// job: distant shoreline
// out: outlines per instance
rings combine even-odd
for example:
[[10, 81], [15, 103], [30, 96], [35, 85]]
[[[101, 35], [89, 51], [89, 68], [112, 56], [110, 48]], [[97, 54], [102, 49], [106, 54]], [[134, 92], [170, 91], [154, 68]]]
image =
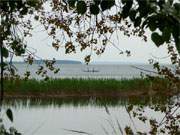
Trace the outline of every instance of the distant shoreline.
[[[138, 63], [134, 62], [136, 63], [130, 62], [91, 62], [87, 65], [147, 65], [154, 66], [148, 63]], [[56, 60], [56, 63], [54, 64], [77, 64], [86, 65], [86, 63], [80, 61], [72, 60]], [[22, 61], [12, 61], [13, 64], [27, 64], [26, 62]], [[44, 63], [43, 60], [37, 60], [32, 63], [34, 64], [42, 64]], [[172, 66], [172, 64], [165, 63], [161, 63], [161, 65], [168, 66]]]
[[[80, 61], [70, 60], [56, 60], [55, 64], [82, 64]], [[44, 61], [42, 60], [35, 60], [34, 59], [33, 64], [44, 64]], [[14, 61], [11, 63], [16, 64], [26, 64], [26, 62], [22, 61]]]

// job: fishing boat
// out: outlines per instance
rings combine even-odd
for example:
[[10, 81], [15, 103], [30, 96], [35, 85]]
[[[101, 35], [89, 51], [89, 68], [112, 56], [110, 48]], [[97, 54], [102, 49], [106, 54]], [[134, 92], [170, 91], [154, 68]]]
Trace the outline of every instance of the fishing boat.
[[98, 72], [100, 71], [93, 68], [91, 69], [87, 68], [86, 70], [83, 70], [83, 72], [94, 72], [92, 73], [96, 72]]

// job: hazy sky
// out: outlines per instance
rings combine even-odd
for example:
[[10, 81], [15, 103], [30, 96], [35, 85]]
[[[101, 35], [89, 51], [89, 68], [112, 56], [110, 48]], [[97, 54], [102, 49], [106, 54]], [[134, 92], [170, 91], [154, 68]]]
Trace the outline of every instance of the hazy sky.
[[[119, 32], [118, 34], [119, 38], [119, 42], [118, 43], [116, 39], [112, 39], [113, 42], [122, 50], [130, 50], [132, 55], [131, 57], [127, 57], [126, 55], [121, 55], [119, 54], [119, 50], [110, 44], [107, 47], [104, 53], [100, 56], [98, 56], [94, 54], [91, 61], [115, 62], [121, 62], [144, 63], [148, 63], [149, 59], [153, 58], [152, 55], [160, 58], [168, 56], [167, 51], [167, 47], [166, 45], [160, 46], [162, 47], [157, 48], [151, 40], [150, 37], [151, 32], [147, 32], [148, 38], [148, 42], [144, 42], [141, 38], [135, 37], [128, 37], [123, 35], [123, 33]], [[51, 46], [51, 42], [50, 37], [48, 37], [46, 32], [44, 31], [42, 26], [35, 28], [33, 31], [33, 36], [27, 40], [27, 45], [37, 50], [37, 55], [44, 59], [53, 59], [51, 58], [70, 60], [76, 60], [84, 62], [84, 57], [89, 54], [87, 51], [82, 52], [78, 52], [78, 50], [76, 54], [67, 54], [63, 53], [65, 52], [64, 48], [60, 48], [58, 52]], [[155, 59], [163, 63], [170, 63], [170, 58], [165, 58], [167, 59]], [[13, 60], [22, 60], [22, 58], [16, 58]], [[46, 4], [45, 6], [48, 11], [48, 5]], [[112, 13], [115, 9], [111, 9]], [[30, 48], [30, 50], [34, 51], [34, 50]]]
[[[110, 44], [107, 47], [105, 51], [101, 56], [97, 56], [96, 54], [93, 55], [92, 60], [93, 62], [97, 62], [101, 61], [106, 62], [117, 62], [144, 63], [148, 63], [148, 59], [154, 58], [152, 56], [152, 55], [158, 57], [163, 57], [167, 56], [167, 50], [165, 45], [158, 48], [153, 43], [150, 38], [150, 32], [148, 32], [149, 36], [148, 42], [144, 42], [141, 38], [131, 36], [130, 38], [126, 36], [122, 35], [124, 34], [120, 32], [118, 33], [119, 39], [119, 44], [116, 38], [111, 40], [122, 50], [130, 50], [132, 55], [132, 56], [128, 57], [124, 54], [125, 55], [119, 55], [119, 50]], [[80, 51], [75, 54], [65, 54], [65, 49], [60, 47], [59, 51], [56, 51], [51, 45], [51, 39], [52, 38], [48, 37], [47, 32], [42, 29], [44, 28], [40, 26], [36, 28], [32, 31], [33, 36], [27, 39], [27, 44], [30, 48], [29, 49], [33, 52], [34, 52], [33, 48], [37, 50], [36, 56], [37, 55], [44, 59], [50, 59], [54, 58], [62, 60], [76, 60], [84, 62], [84, 57], [89, 54], [87, 51], [81, 52]], [[164, 63], [168, 63], [170, 62], [169, 58], [165, 58], [167, 59], [161, 59], [160, 62]], [[17, 57], [13, 59], [16, 61], [22, 60], [22, 58], [17, 58]]]
[[[132, 55], [131, 57], [127, 57], [125, 54], [120, 56], [119, 52], [120, 51], [110, 44], [107, 47], [104, 53], [100, 56], [98, 56], [94, 54], [92, 58], [92, 61], [114, 62], [130, 62], [135, 63], [133, 62], [143, 63], [147, 63], [149, 58], [153, 58], [152, 55], [158, 57], [163, 57], [167, 56], [167, 51], [166, 46], [162, 46], [158, 48], [156, 47], [150, 39], [146, 42], [142, 41], [142, 39], [137, 37], [129, 37], [131, 38], [124, 36], [120, 31], [118, 34], [120, 40], [119, 43], [114, 39], [111, 40], [122, 50], [130, 50]], [[89, 53], [87, 52], [78, 52], [75, 54], [67, 54], [63, 53], [65, 52], [64, 48], [60, 48], [57, 52], [51, 45], [51, 41], [49, 37], [47, 36], [46, 32], [41, 31], [39, 28], [34, 30], [33, 35], [32, 37], [27, 40], [27, 44], [28, 46], [36, 49], [37, 53], [36, 54], [44, 59], [50, 59], [54, 58], [58, 59], [75, 60], [84, 61], [84, 57]], [[169, 62], [169, 58], [168, 58], [160, 60], [163, 63], [167, 63]], [[13, 60], [21, 60], [21, 58], [16, 58]], [[29, 48], [30, 50], [34, 51], [33, 49]]]

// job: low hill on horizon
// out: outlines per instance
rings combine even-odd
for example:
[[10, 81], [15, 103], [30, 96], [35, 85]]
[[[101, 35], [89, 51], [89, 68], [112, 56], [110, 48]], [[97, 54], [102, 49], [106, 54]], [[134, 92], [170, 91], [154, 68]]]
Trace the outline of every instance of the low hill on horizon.
[[[70, 60], [56, 60], [56, 64], [82, 64], [80, 61]], [[42, 64], [43, 62], [43, 60], [34, 60], [33, 64]], [[26, 62], [22, 61], [13, 61], [14, 64], [23, 64]]]

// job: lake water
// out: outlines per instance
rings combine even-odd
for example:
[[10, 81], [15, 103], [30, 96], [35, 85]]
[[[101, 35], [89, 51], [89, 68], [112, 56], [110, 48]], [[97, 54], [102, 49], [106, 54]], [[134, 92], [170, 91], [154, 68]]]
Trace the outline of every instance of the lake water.
[[[133, 118], [133, 122], [127, 112], [126, 107], [129, 104], [139, 105], [143, 105], [145, 109], [145, 114], [150, 118], [154, 118], [160, 121], [164, 116], [164, 114], [160, 112], [155, 112], [148, 106], [159, 103], [163, 105], [168, 103], [166, 98], [162, 100], [158, 99], [145, 98], [141, 97], [142, 98], [128, 99], [118, 99], [114, 98], [110, 99], [89, 99], [77, 98], [73, 99], [69, 98], [65, 99], [51, 99], [41, 100], [37, 99], [29, 100], [31, 99], [17, 100], [8, 100], [5, 102], [2, 112], [7, 108], [11, 108], [13, 112], [14, 116], [14, 121], [12, 124], [4, 115], [3, 117], [6, 127], [14, 126], [16, 129], [24, 135], [76, 135], [81, 133], [75, 133], [68, 130], [86, 131], [92, 135], [106, 135], [105, 130], [107, 130], [110, 135], [115, 135], [113, 129], [113, 124], [118, 135], [120, 134], [118, 127], [117, 120], [123, 129], [126, 125], [131, 126], [134, 131], [138, 130], [147, 132], [149, 129], [149, 124], [145, 124], [138, 120]], [[70, 64], [66, 65], [64, 64], [55, 66], [60, 68], [60, 72], [54, 75], [54, 74], [48, 71], [48, 75], [53, 78], [107, 78], [120, 79], [125, 78], [127, 79], [140, 77], [141, 70], [134, 68], [130, 65], [89, 65], [91, 66], [76, 64]], [[23, 75], [25, 71], [29, 70], [32, 74], [31, 78], [42, 79], [35, 74], [38, 67], [37, 65], [28, 66], [24, 64], [17, 64], [16, 66], [20, 75]], [[154, 71], [153, 70], [152, 66], [146, 65], [134, 65], [134, 66], [148, 70]], [[94, 70], [94, 72], [85, 72], [83, 71], [90, 71]]]
[[[136, 68], [132, 67], [133, 66], [147, 70], [154, 71], [154, 70], [151, 65], [110, 65], [103, 65], [99, 64], [93, 65], [87, 65], [89, 66], [82, 64], [59, 64], [54, 66], [60, 68], [60, 72], [58, 74], [54, 74], [53, 72], [48, 71], [48, 75], [53, 78], [109, 78], [118, 79], [127, 78], [127, 79], [131, 78], [135, 78], [140, 77], [140, 73], [142, 72], [150, 74], [154, 74], [152, 73], [145, 72], [142, 70], [140, 70]], [[25, 64], [18, 64], [14, 65], [16, 66], [20, 75], [23, 75], [25, 71], [30, 71], [33, 78], [40, 79], [40, 76], [36, 75], [35, 71], [36, 72], [38, 68], [38, 65], [36, 64], [31, 65], [33, 66], [28, 66]], [[86, 72], [89, 71], [91, 72]]]
[[[126, 125], [131, 126], [134, 131], [138, 130], [139, 131], [149, 131], [149, 124], [145, 124], [138, 120], [133, 118], [134, 124], [128, 114], [125, 106], [130, 103], [127, 99], [123, 100], [120, 99], [110, 102], [111, 100], [106, 101], [102, 101], [90, 99], [89, 100], [85, 99], [83, 100], [79, 99], [73, 100], [63, 100], [58, 101], [54, 100], [31, 100], [10, 100], [5, 104], [4, 108], [11, 108], [13, 112], [14, 116], [14, 121], [12, 124], [6, 117], [4, 122], [6, 126], [14, 126], [17, 130], [25, 135], [78, 135], [68, 130], [84, 131], [94, 135], [106, 135], [104, 128], [109, 132], [109, 135], [115, 135], [112, 126], [113, 125], [117, 131], [117, 135], [121, 133], [118, 129], [117, 119], [123, 129]], [[135, 106], [140, 105], [144, 105], [145, 110], [145, 114], [150, 118], [154, 118], [159, 121], [163, 118], [164, 114], [160, 112], [156, 112], [148, 107], [151, 103], [150, 99], [148, 102], [143, 102], [143, 98], [138, 100], [142, 102], [136, 102]], [[157, 104], [165, 104], [166, 102], [159, 100], [157, 100]]]

